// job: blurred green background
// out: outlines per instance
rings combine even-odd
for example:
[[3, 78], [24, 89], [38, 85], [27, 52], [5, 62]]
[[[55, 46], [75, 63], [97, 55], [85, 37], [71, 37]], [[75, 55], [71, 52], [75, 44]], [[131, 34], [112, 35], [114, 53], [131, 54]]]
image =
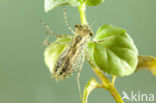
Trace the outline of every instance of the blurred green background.
[[[64, 33], [72, 35], [66, 26], [64, 22], [63, 11], [62, 7], [55, 8], [54, 10], [47, 13], [44, 12], [43, 6], [44, 0], [0, 0], [0, 103], [80, 103], [80, 101], [76, 81], [76, 74], [65, 80], [58, 82], [51, 78], [50, 77], [50, 73], [47, 67], [45, 66], [43, 53], [45, 48], [42, 44], [46, 36], [44, 27], [35, 19], [40, 18], [46, 22], [57, 34]], [[133, 39], [139, 51], [139, 55], [151, 55], [156, 56], [156, 5], [156, 0], [105, 0], [105, 3], [100, 5], [96, 7], [87, 7], [87, 18], [95, 33], [98, 27], [104, 24], [111, 24], [120, 27], [125, 28]], [[116, 82], [116, 86], [121, 96], [124, 89], [129, 95], [131, 91], [145, 93], [153, 93], [156, 97], [156, 78], [150, 72], [145, 70], [146, 71], [141, 71], [127, 77], [119, 77]], [[102, 89], [95, 89], [89, 97], [89, 103], [115, 103], [111, 95], [106, 91]], [[75, 24], [80, 24], [79, 15], [76, 8], [72, 8], [68, 6], [66, 6], [69, 24], [70, 23], [72, 27]], [[87, 63], [85, 63], [80, 79], [82, 88], [90, 78], [94, 76], [93, 72]], [[56, 38], [51, 37], [51, 42]]]

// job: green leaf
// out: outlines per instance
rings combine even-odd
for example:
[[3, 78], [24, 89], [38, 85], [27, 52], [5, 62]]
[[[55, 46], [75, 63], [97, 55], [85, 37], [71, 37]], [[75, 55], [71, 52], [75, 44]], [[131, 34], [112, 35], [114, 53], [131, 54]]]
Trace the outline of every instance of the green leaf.
[[58, 6], [63, 5], [68, 5], [75, 6], [79, 6], [80, 4], [79, 0], [44, 0], [44, 8], [45, 12], [47, 12], [53, 9]]
[[58, 58], [65, 49], [66, 51], [67, 46], [68, 48], [68, 44], [71, 40], [72, 39], [63, 38], [59, 38], [54, 42], [53, 42], [50, 44], [49, 45], [45, 50], [44, 53], [44, 57], [45, 63], [49, 69], [51, 73], [53, 73], [53, 69]]
[[90, 6], [95, 6], [100, 4], [104, 2], [104, 0], [86, 0], [86, 4]]
[[92, 61], [103, 71], [107, 73], [119, 76], [123, 76], [132, 74], [134, 72], [137, 65], [138, 60], [137, 55], [138, 57], [138, 53], [137, 49], [129, 35], [127, 34], [125, 30], [120, 28], [114, 27], [110, 25], [102, 25], [104, 26], [100, 27], [95, 36], [94, 41], [97, 41], [102, 40], [101, 42], [97, 43], [93, 42], [89, 42], [88, 44], [89, 56]]

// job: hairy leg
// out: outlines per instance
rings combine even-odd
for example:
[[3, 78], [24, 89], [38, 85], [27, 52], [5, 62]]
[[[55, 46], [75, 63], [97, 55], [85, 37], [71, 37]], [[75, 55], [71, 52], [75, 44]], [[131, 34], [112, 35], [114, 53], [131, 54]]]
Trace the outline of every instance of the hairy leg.
[[65, 23], [69, 30], [74, 34], [75, 34], [74, 30], [72, 29], [68, 22], [66, 12], [65, 7], [63, 7], [64, 11], [64, 15]]
[[77, 82], [80, 96], [81, 101], [82, 101], [82, 97], [81, 90], [80, 79], [79, 81], [80, 77], [80, 73], [82, 70], [83, 65], [85, 60], [85, 55], [83, 51], [82, 63], [81, 61], [81, 63], [77, 73]]
[[46, 33], [47, 31], [48, 35], [52, 35], [58, 38], [69, 38], [69, 36], [63, 35], [58, 35], [53, 32], [53, 30], [51, 30], [51, 29], [45, 22], [40, 19], [37, 20], [46, 28]]

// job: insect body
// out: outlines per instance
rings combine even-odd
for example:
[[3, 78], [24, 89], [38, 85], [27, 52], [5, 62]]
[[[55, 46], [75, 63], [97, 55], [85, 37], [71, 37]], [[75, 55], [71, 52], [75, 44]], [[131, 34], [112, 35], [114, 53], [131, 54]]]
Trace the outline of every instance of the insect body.
[[[65, 8], [64, 11], [65, 22], [68, 28], [74, 35], [74, 36], [71, 41], [67, 49], [63, 51], [57, 59], [52, 69], [52, 75], [56, 80], [63, 79], [67, 77], [72, 74], [75, 70], [79, 69], [79, 72], [77, 74], [77, 82], [80, 95], [81, 101], [82, 99], [81, 90], [79, 78], [80, 76], [80, 72], [82, 68], [85, 58], [85, 52], [84, 52], [86, 45], [87, 47], [86, 43], [90, 40], [93, 35], [93, 33], [88, 25], [75, 25], [75, 31], [73, 31], [71, 27], [69, 25], [67, 20]], [[48, 34], [48, 38], [46, 39], [44, 43], [47, 44], [49, 43], [47, 41], [49, 37], [49, 33], [56, 37], [61, 38], [65, 38], [72, 39], [68, 36], [62, 35], [57, 35], [52, 31], [48, 25], [41, 20], [38, 20], [45, 26], [46, 30], [47, 34]]]
[[[63, 79], [67, 77], [74, 72], [76, 67], [78, 66], [76, 65], [83, 65], [78, 63], [79, 61], [80, 56], [82, 56], [83, 59], [84, 57], [84, 48], [87, 41], [90, 40], [90, 39], [93, 34], [88, 25], [75, 25], [75, 35], [72, 40], [70, 44], [69, 45], [69, 46], [60, 56], [57, 61], [53, 70], [54, 70], [53, 75], [56, 79]], [[81, 66], [80, 67], [81, 69]]]
[[[69, 76], [78, 68], [79, 68], [79, 72], [77, 74], [77, 78], [78, 88], [80, 93], [80, 97], [82, 100], [81, 91], [79, 78], [80, 76], [80, 72], [82, 68], [85, 58], [85, 54], [84, 50], [86, 46], [86, 43], [90, 40], [93, 35], [93, 34], [89, 26], [87, 25], [75, 25], [75, 33], [73, 30], [74, 36], [71, 41], [67, 49], [63, 51], [57, 59], [55, 63], [54, 68], [52, 68], [52, 78], [53, 76], [56, 80], [63, 79]], [[39, 20], [46, 28], [47, 33], [49, 38], [49, 32], [54, 36], [58, 37], [59, 38], [65, 38], [72, 39], [68, 36], [62, 35], [57, 35], [52, 31], [48, 25], [41, 20]], [[45, 44], [49, 44], [47, 42], [48, 39], [44, 40], [46, 41]], [[71, 31], [71, 27], [67, 27], [70, 28]], [[59, 42], [58, 43], [59, 45]]]

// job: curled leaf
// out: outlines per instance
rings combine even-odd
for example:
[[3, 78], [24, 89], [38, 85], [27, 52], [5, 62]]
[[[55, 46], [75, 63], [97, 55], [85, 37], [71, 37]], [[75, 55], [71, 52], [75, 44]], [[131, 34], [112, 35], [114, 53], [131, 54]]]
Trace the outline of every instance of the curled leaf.
[[45, 63], [49, 69], [51, 73], [53, 73], [53, 69], [58, 58], [63, 51], [67, 48], [68, 44], [70, 41], [70, 39], [64, 38], [59, 38], [54, 42], [53, 42], [50, 44], [49, 45], [45, 50], [44, 53], [44, 57]]
[[151, 71], [152, 73], [152, 74], [156, 76], [156, 58], [151, 56], [138, 56], [138, 63], [136, 71], [144, 69], [147, 69]]
[[[132, 74], [134, 72], [137, 65], [138, 57], [137, 59], [138, 53], [137, 49], [129, 35], [127, 34], [125, 30], [120, 28], [114, 27], [110, 25], [103, 25], [103, 26], [99, 28], [94, 39], [95, 42], [89, 42], [88, 44], [89, 56], [92, 61], [103, 71], [107, 73], [112, 74], [118, 76], [123, 76]], [[97, 42], [100, 41], [102, 42]]]
[[80, 4], [79, 0], [44, 0], [44, 8], [45, 12], [47, 12], [53, 9], [58, 6], [63, 5], [68, 5], [75, 6], [79, 6]]

